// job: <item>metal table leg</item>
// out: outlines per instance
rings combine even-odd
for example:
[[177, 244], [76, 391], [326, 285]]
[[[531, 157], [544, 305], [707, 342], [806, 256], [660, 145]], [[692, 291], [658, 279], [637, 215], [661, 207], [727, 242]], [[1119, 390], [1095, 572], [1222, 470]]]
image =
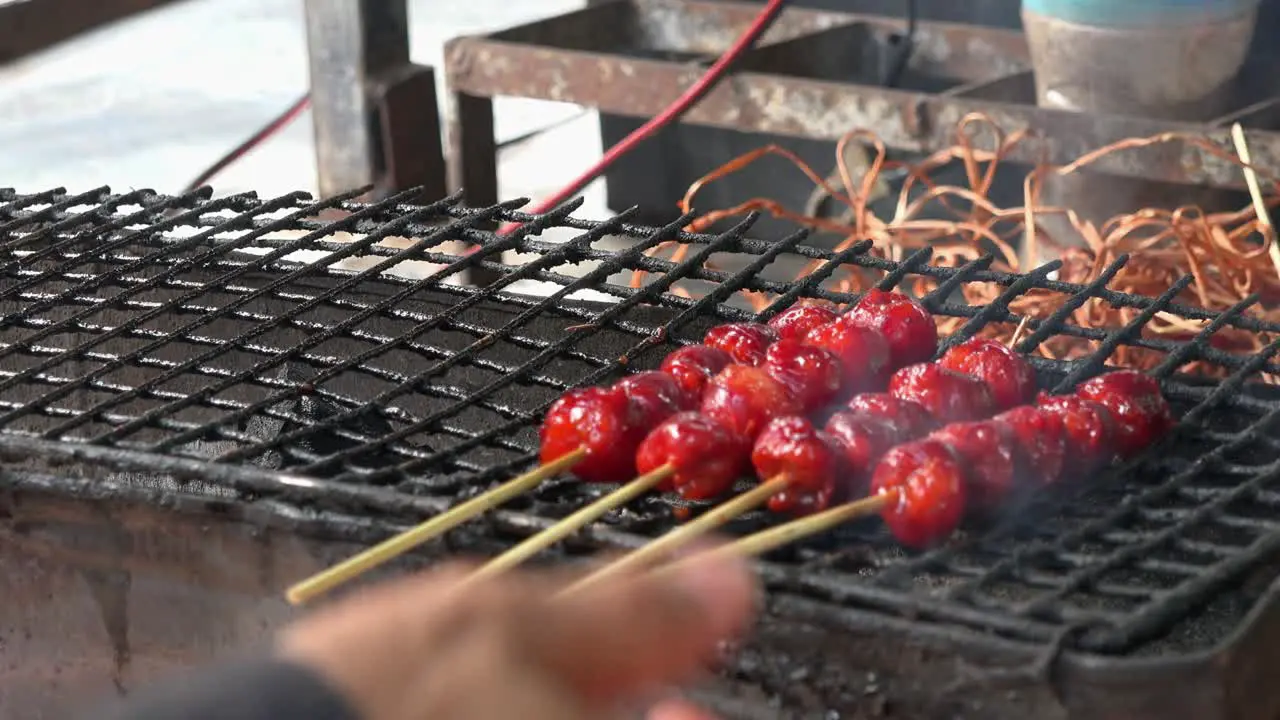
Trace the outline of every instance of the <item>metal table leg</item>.
[[311, 90], [320, 191], [325, 196], [372, 184], [376, 198], [413, 186], [424, 186], [423, 198], [436, 199], [446, 193], [445, 169], [433, 68], [410, 63], [406, 0], [305, 0], [311, 71]]

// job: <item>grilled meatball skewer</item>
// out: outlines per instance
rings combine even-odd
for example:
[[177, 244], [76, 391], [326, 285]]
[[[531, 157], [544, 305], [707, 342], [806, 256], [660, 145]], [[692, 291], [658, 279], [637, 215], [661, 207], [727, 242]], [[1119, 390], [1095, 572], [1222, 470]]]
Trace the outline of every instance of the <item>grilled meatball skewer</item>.
[[[945, 444], [941, 431], [928, 438], [895, 447], [878, 464], [873, 481], [874, 495], [743, 538], [730, 547], [734, 550], [756, 555], [827, 530], [848, 521], [878, 512], [901, 543], [919, 547], [931, 545], [954, 531], [964, 515], [972, 470], [955, 450]], [[1040, 396], [1032, 408], [1061, 420], [1064, 461], [1054, 479], [1050, 470], [1034, 477], [1037, 482], [1056, 481], [1073, 474], [1094, 470], [1115, 458], [1132, 458], [1158, 440], [1175, 422], [1155, 380], [1138, 371], [1118, 370], [1090, 379], [1069, 396]], [[998, 416], [1008, 424], [1032, 416], [1019, 411]], [[1019, 444], [1018, 450], [1024, 458], [1033, 457], [1042, 449]]]
[[[732, 462], [706, 463], [704, 453], [685, 453], [676, 439], [682, 435], [698, 437], [721, 449], [749, 447], [778, 418], [811, 412], [831, 403], [838, 395], [881, 383], [894, 357], [912, 358], [926, 351], [931, 356], [936, 346], [937, 330], [932, 315], [904, 295], [879, 291], [867, 294], [848, 314], [827, 321], [823, 311], [789, 311], [776, 319], [769, 332], [753, 324], [739, 324], [705, 339], [708, 345], [717, 345], [742, 362], [725, 367], [706, 384], [699, 413], [705, 420], [680, 415], [652, 432], [653, 443], [639, 452], [638, 470], [644, 475], [488, 563], [480, 572], [489, 573], [511, 567], [646, 490], [665, 484], [698, 496], [727, 491], [742, 468]], [[677, 531], [691, 538], [716, 526], [790, 486], [791, 480], [779, 478], [729, 502]], [[676, 544], [681, 534], [650, 546], [649, 553], [657, 552], [666, 544]], [[691, 481], [692, 470], [715, 472], [714, 477]], [[770, 331], [782, 339], [765, 348]], [[881, 317], [892, 314], [898, 319], [889, 321]], [[718, 424], [727, 434], [712, 428]]]
[[[639, 477], [488, 562], [476, 574], [487, 575], [508, 569], [643, 493], [664, 485], [680, 488], [686, 496], [721, 495], [741, 473], [742, 466], [735, 462], [775, 418], [799, 414], [826, 405], [843, 386], [860, 386], [833, 353], [789, 340], [781, 341], [767, 349], [761, 366], [729, 364], [707, 383], [697, 415], [680, 414], [659, 425], [639, 447], [637, 453]], [[699, 519], [700, 523], [681, 528], [690, 538], [745, 511], [786, 486], [781, 479], [766, 489], [757, 489]], [[682, 438], [697, 438], [708, 445], [687, 453]], [[846, 333], [849, 337], [861, 333], [869, 335], [874, 331], [859, 330]], [[694, 473], [709, 473], [711, 477], [696, 477]]]
[[[875, 290], [868, 293], [844, 316], [817, 306], [793, 306], [765, 324], [744, 322], [720, 325], [707, 330], [702, 344], [676, 349], [665, 359], [658, 372], [674, 378], [682, 395], [675, 405], [693, 406], [752, 441], [768, 418], [797, 411], [811, 411], [835, 399], [836, 395], [878, 385], [892, 357], [914, 358], [936, 347], [936, 323], [925, 309], [903, 294]], [[609, 482], [634, 474], [633, 456], [644, 435], [669, 414], [647, 412], [637, 419], [632, 408], [635, 392], [625, 386], [633, 380], [628, 377], [610, 389], [590, 388], [571, 390], [550, 408], [542, 426], [540, 461], [545, 464], [575, 451], [581, 455], [572, 472], [587, 482]], [[650, 387], [659, 384], [651, 371], [640, 396], [664, 395]], [[670, 403], [651, 401], [650, 406], [669, 407]], [[789, 390], [794, 399], [781, 397]]]
[[[822, 430], [802, 415], [774, 417], [766, 424], [751, 447], [750, 460], [760, 484], [571, 586], [572, 591], [618, 571], [646, 564], [762, 504], [777, 513], [808, 514], [825, 510], [832, 499], [863, 491], [871, 469], [888, 449], [929, 432], [958, 408], [967, 416], [994, 413], [993, 393], [986, 391], [982, 380], [947, 372], [932, 386], [927, 379], [910, 385], [912, 392], [898, 394], [944, 400], [933, 415], [919, 402], [889, 393], [861, 393], [850, 399], [845, 410], [833, 414]], [[673, 417], [658, 427], [641, 446], [640, 470], [665, 463], [676, 468], [672, 488], [687, 499], [705, 499], [725, 492], [741, 474], [743, 462], [719, 457], [712, 461], [712, 446], [691, 447], [674, 441], [684, 428], [709, 433], [720, 424], [706, 417], [688, 413]], [[986, 377], [998, 381], [1010, 373], [1015, 377], [1030, 377], [1031, 367], [1019, 356], [988, 347], [991, 341], [971, 340], [954, 348], [954, 354], [981, 356], [990, 354], [1004, 360], [987, 363]], [[727, 442], [735, 433], [725, 433], [715, 448], [725, 452], [741, 451], [744, 444]], [[1033, 384], [1015, 389], [1028, 400], [1035, 388]]]

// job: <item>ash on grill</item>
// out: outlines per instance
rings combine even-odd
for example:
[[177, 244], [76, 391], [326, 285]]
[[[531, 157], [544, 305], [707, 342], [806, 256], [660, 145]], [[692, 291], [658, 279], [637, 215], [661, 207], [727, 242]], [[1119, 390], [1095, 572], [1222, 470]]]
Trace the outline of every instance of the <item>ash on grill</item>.
[[[854, 717], [865, 708], [863, 668], [880, 668], [875, 692], [910, 698], [902, 713], [939, 712], [936, 689], [956, 679], [964, 662], [991, 671], [1018, 667], [1016, 703], [1004, 683], [977, 683], [956, 695], [981, 717], [1025, 717], [1028, 697], [1082, 717], [1271, 718], [1280, 710], [1280, 688], [1252, 669], [1280, 664], [1280, 602], [1271, 586], [1280, 554], [1280, 443], [1273, 438], [1280, 411], [1276, 390], [1249, 381], [1260, 372], [1275, 372], [1280, 328], [1248, 317], [1253, 297], [1220, 314], [1174, 304], [1185, 278], [1157, 299], [1126, 295], [1105, 288], [1126, 258], [1118, 258], [1089, 286], [1055, 282], [1052, 263], [1022, 276], [988, 271], [989, 257], [956, 269], [930, 267], [927, 249], [898, 264], [868, 256], [866, 243], [835, 254], [806, 244], [804, 233], [769, 242], [748, 237], [749, 220], [720, 235], [683, 234], [684, 218], [660, 229], [631, 226], [626, 215], [600, 223], [571, 219], [572, 205], [539, 217], [514, 212], [515, 203], [476, 209], [450, 198], [422, 207], [403, 204], [412, 193], [367, 206], [344, 196], [316, 203], [301, 194], [266, 200], [249, 195], [210, 200], [206, 191], [179, 197], [101, 189], [85, 193], [0, 191], [0, 445], [6, 492], [158, 503], [216, 491], [222, 511], [282, 523], [305, 515], [312, 533], [386, 535], [532, 466], [540, 413], [567, 387], [604, 382], [626, 370], [652, 367], [677, 343], [695, 340], [713, 323], [757, 319], [736, 300], [745, 291], [773, 296], [766, 318], [804, 297], [850, 303], [828, 280], [845, 264], [880, 273], [885, 290], [925, 277], [936, 287], [921, 300], [933, 314], [965, 318], [948, 343], [961, 342], [995, 323], [1018, 324], [1009, 302], [1032, 291], [1059, 296], [1060, 310], [1030, 324], [1016, 349], [1029, 354], [1048, 339], [1068, 333], [1089, 340], [1097, 351], [1068, 363], [1032, 356], [1041, 387], [1065, 390], [1100, 372], [1118, 347], [1143, 347], [1166, 358], [1154, 371], [1181, 420], [1174, 433], [1153, 451], [1100, 480], [1091, 493], [1050, 499], [997, 527], [924, 554], [904, 554], [870, 522], [773, 554], [761, 568], [772, 587], [770, 614], [738, 665], [712, 689], [724, 706], [770, 717], [831, 709]], [[555, 482], [450, 535], [455, 550], [494, 551], [545, 527], [602, 491], [576, 483]], [[671, 528], [673, 499], [654, 496], [610, 516], [570, 544], [569, 551], [640, 543]], [[1131, 310], [1125, 327], [1092, 328], [1073, 325], [1072, 311], [1094, 301]], [[1262, 334], [1270, 344], [1256, 354], [1231, 353], [1208, 342], [1225, 327]], [[1184, 318], [1200, 329], [1189, 343], [1142, 335], [1156, 313]], [[993, 303], [975, 307], [953, 299], [964, 283], [989, 283], [1001, 289]], [[1225, 369], [1226, 378], [1209, 384], [1177, 373], [1194, 360]], [[644, 253], [670, 239], [689, 246], [688, 259], [677, 264]], [[439, 268], [417, 280], [386, 272], [409, 260]], [[800, 283], [776, 269], [811, 259], [821, 266]], [[496, 279], [483, 288], [449, 284], [475, 268]], [[496, 222], [523, 222], [522, 230], [502, 238], [487, 230]], [[532, 282], [552, 289], [545, 297], [515, 294]], [[684, 283], [706, 289], [698, 298], [671, 292]], [[757, 515], [728, 528], [740, 533], [767, 520]], [[303, 250], [329, 253], [321, 261], [297, 261]], [[576, 301], [588, 289], [612, 303]], [[641, 288], [627, 286], [636, 271], [649, 273]], [[138, 493], [140, 477], [161, 490]], [[459, 255], [456, 241], [478, 248]]]

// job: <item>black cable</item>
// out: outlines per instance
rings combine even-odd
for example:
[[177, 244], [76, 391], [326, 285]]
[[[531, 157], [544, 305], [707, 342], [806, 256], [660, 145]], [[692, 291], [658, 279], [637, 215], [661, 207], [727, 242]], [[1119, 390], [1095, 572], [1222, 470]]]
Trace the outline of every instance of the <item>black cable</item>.
[[914, 50], [918, 26], [918, 5], [917, 0], [906, 0], [906, 17], [907, 25], [905, 33], [899, 37], [897, 52], [892, 64], [888, 70], [884, 79], [885, 87], [893, 88], [898, 86], [900, 82]]
[[515, 137], [505, 140], [496, 144], [496, 149], [500, 151], [525, 142], [550, 131], [566, 125], [577, 120], [591, 112], [591, 108], [585, 108], [560, 120], [548, 124], [548, 125], [533, 129]]
[[276, 135], [300, 116], [310, 105], [310, 94], [304, 94], [287, 109], [267, 123], [260, 129], [197, 176], [183, 191], [185, 193], [207, 184], [216, 175]]

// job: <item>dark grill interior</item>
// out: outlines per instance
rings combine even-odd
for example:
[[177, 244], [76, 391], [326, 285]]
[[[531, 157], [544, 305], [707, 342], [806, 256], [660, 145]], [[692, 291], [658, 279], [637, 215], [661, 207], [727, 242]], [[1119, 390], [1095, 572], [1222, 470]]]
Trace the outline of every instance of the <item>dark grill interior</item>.
[[[1104, 289], [1124, 257], [1087, 288], [1052, 281], [1053, 264], [1022, 276], [989, 272], [981, 260], [959, 270], [932, 267], [922, 252], [899, 264], [868, 256], [866, 243], [838, 254], [805, 244], [805, 234], [767, 242], [747, 237], [750, 220], [719, 236], [684, 235], [681, 220], [663, 229], [633, 227], [624, 216], [600, 223], [571, 219], [572, 206], [536, 218], [512, 211], [519, 203], [474, 210], [449, 199], [418, 208], [396, 199], [365, 205], [344, 197], [315, 204], [303, 193], [265, 201], [249, 195], [213, 200], [201, 192], [179, 198], [102, 189], [83, 194], [0, 192], [0, 238], [4, 261], [0, 290], [0, 448], [14, 484], [41, 483], [72, 494], [128, 485], [149, 485], [157, 499], [192, 492], [281, 513], [328, 513], [390, 530], [435, 511], [532, 465], [539, 414], [566, 386], [603, 382], [626, 368], [652, 367], [675, 343], [692, 341], [714, 322], [751, 317], [737, 294], [747, 289], [774, 296], [766, 316], [802, 297], [852, 301], [830, 289], [832, 276], [856, 265], [890, 288], [923, 274], [942, 283], [923, 300], [934, 313], [971, 318], [949, 342], [965, 339], [990, 323], [1018, 323], [1006, 304], [1030, 289], [1061, 294], [1062, 307], [1050, 320], [1031, 322], [1020, 351], [1063, 333], [1090, 338], [1098, 348], [1090, 358], [1067, 363], [1035, 358], [1043, 387], [1064, 390], [1100, 371], [1117, 346], [1141, 346], [1166, 354], [1156, 371], [1182, 419], [1176, 432], [1144, 458], [1103, 478], [1087, 491], [1040, 499], [948, 547], [920, 555], [903, 554], [870, 521], [772, 556], [765, 572], [777, 589], [829, 605], [940, 626], [967, 628], [1038, 647], [1059, 643], [1099, 654], [1128, 655], [1207, 648], [1227, 639], [1250, 606], [1249, 580], [1280, 557], [1280, 443], [1274, 431], [1280, 404], [1257, 374], [1275, 371], [1276, 341], [1256, 356], [1211, 348], [1208, 338], [1228, 325], [1271, 335], [1280, 329], [1248, 318], [1250, 300], [1221, 315], [1173, 304], [1188, 278], [1157, 299], [1117, 294]], [[463, 532], [493, 550], [541, 527], [605, 490], [559, 480]], [[635, 543], [671, 527], [671, 498], [653, 498], [609, 516], [607, 529], [585, 533], [574, 552], [606, 542]], [[1071, 311], [1092, 299], [1134, 309], [1134, 319], [1123, 328], [1083, 328], [1070, 324]], [[1202, 321], [1192, 343], [1141, 337], [1142, 326], [1158, 312]], [[1003, 286], [1001, 300], [981, 308], [955, 301], [955, 287], [974, 281]], [[642, 253], [668, 239], [691, 245], [690, 259], [677, 265]], [[1177, 371], [1197, 359], [1226, 370], [1225, 380], [1195, 380]], [[789, 281], [790, 267], [814, 258], [824, 265], [804, 282]], [[506, 238], [489, 231], [497, 220], [528, 223]], [[520, 293], [529, 280], [553, 285], [547, 297]], [[432, 264], [415, 279], [403, 274], [406, 260]], [[756, 514], [732, 526], [740, 533], [770, 520]], [[481, 274], [495, 279], [481, 287], [447, 282]], [[626, 285], [636, 269], [651, 272], [640, 290]], [[578, 298], [583, 289], [612, 296], [612, 303]], [[363, 270], [333, 267], [348, 258], [362, 258]], [[299, 250], [330, 252], [326, 258], [297, 259]], [[693, 298], [669, 292], [676, 284], [694, 291]]]

